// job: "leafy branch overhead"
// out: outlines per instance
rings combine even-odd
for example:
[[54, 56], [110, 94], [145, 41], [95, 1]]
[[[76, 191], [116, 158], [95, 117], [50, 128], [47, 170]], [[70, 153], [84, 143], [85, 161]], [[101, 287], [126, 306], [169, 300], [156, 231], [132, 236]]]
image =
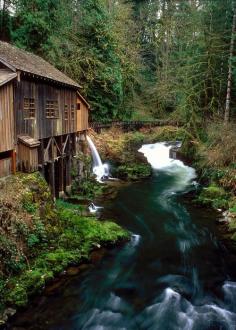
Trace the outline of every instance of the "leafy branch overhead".
[[91, 104], [93, 110], [91, 116], [93, 120], [106, 121], [117, 119], [144, 119], [168, 117], [183, 121], [196, 133], [205, 120], [216, 116], [227, 121], [235, 115], [235, 42], [235, 4], [233, 0], [155, 0], [151, 1], [129, 0], [29, 0], [2, 0], [1, 4], [0, 19], [0, 31], [1, 38], [40, 55], [83, 85], [83, 92]]

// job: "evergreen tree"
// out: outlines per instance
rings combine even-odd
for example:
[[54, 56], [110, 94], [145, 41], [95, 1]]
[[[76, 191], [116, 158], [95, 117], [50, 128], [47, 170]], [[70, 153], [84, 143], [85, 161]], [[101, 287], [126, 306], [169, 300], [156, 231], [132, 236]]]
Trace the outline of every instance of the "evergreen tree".
[[[83, 92], [93, 107], [92, 119], [103, 120], [137, 118], [139, 112], [142, 116], [163, 117], [170, 117], [184, 122], [197, 130], [198, 125], [207, 119], [216, 116], [224, 117], [229, 111], [228, 107], [230, 103], [232, 116], [236, 105], [235, 90], [236, 69], [234, 51], [234, 31], [232, 34], [233, 10], [233, 0], [127, 0], [14, 0], [15, 11], [10, 12], [13, 0], [3, 0], [1, 11], [1, 38], [7, 38], [10, 28], [12, 40], [16, 45], [39, 54], [80, 83], [83, 87]], [[230, 82], [230, 100], [225, 108], [227, 81]], [[229, 70], [232, 76], [227, 79]], [[231, 49], [229, 57], [230, 41]]]
[[10, 13], [12, 5], [12, 0], [3, 0], [1, 1], [0, 2], [0, 40], [7, 41], [11, 40], [10, 39], [11, 23], [11, 17]]
[[44, 49], [50, 47], [49, 43], [50, 37], [53, 33], [55, 28], [56, 19], [55, 18], [55, 13], [59, 2], [55, 0], [16, 0], [15, 10], [14, 25], [12, 31], [12, 39], [15, 44], [20, 47], [36, 53], [43, 56], [45, 53]]

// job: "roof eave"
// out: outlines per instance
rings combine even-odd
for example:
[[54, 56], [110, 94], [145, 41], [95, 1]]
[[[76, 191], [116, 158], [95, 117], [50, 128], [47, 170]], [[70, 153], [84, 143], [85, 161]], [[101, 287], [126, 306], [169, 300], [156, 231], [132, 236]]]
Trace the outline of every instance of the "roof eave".
[[[86, 105], [87, 105], [89, 110], [91, 109], [91, 107], [89, 103], [87, 101], [79, 92], [78, 90], [77, 93]], [[80, 86], [80, 88], [81, 88], [81, 87]]]
[[16, 72], [16, 68], [10, 64], [0, 57], [0, 62], [4, 65], [10, 69], [14, 72]]
[[17, 77], [17, 73], [13, 74], [12, 76], [1, 82], [0, 83], [0, 87], [6, 84]]
[[19, 69], [18, 69], [19, 71], [24, 73], [32, 77], [38, 78], [44, 80], [51, 82], [57, 83], [61, 85], [71, 87], [69, 88], [80, 89], [83, 87], [81, 86], [80, 85], [75, 83], [76, 84], [71, 84], [54, 79], [41, 75], [32, 73], [32, 72], [27, 71]]

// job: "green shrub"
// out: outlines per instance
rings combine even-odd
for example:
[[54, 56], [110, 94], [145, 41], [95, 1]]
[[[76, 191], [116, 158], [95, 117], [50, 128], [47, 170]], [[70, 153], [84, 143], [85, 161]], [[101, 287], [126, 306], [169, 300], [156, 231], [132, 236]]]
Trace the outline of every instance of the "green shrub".
[[91, 178], [84, 178], [77, 181], [78, 180], [74, 180], [72, 186], [72, 193], [76, 195], [78, 194], [88, 199], [92, 199], [102, 194], [104, 190], [104, 186], [101, 183], [97, 182], [94, 176], [89, 177]]
[[141, 164], [133, 163], [129, 163], [129, 164], [118, 166], [116, 170], [115, 171], [115, 176], [116, 176], [123, 179], [130, 180], [137, 180], [143, 178], [149, 177], [151, 175], [152, 171], [151, 167], [149, 164], [145, 164], [139, 163]]
[[25, 261], [21, 251], [17, 248], [17, 243], [3, 235], [0, 235], [0, 253], [1, 267], [5, 274], [10, 274], [13, 272], [18, 272], [25, 268], [23, 267], [25, 266], [24, 261]]
[[28, 238], [27, 243], [29, 247], [32, 247], [40, 242], [39, 238], [33, 233], [29, 235]]
[[36, 213], [37, 207], [37, 206], [34, 201], [33, 194], [32, 192], [25, 192], [22, 197], [22, 205], [23, 209], [24, 209], [29, 213], [33, 214]]

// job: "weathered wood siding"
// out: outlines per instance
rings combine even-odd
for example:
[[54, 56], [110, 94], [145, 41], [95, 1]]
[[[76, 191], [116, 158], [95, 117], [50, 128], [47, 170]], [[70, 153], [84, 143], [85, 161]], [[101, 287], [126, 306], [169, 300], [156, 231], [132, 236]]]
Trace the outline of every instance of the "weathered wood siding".
[[[88, 107], [81, 98], [77, 95], [77, 104], [80, 104], [80, 108], [81, 109], [77, 110], [77, 132], [81, 132], [87, 130], [88, 128], [88, 111], [89, 111]], [[78, 109], [78, 106], [77, 107]]]
[[19, 143], [17, 148], [18, 160], [18, 170], [25, 172], [33, 172], [38, 170], [38, 149], [37, 147], [31, 148], [27, 146], [22, 143]]
[[6, 158], [4, 159], [0, 159], [0, 177], [4, 177], [10, 175], [12, 172], [12, 159], [10, 158]]
[[8, 151], [14, 149], [14, 123], [13, 118], [14, 120], [13, 107], [13, 86], [11, 82], [7, 84], [0, 87], [0, 152], [3, 152]]
[[[17, 85], [15, 92], [16, 125], [16, 134], [19, 135], [23, 134], [28, 135], [36, 139], [40, 139], [76, 132], [76, 90], [64, 87], [50, 85], [39, 81], [22, 80]], [[35, 100], [35, 118], [31, 119], [25, 119], [24, 114], [24, 98], [31, 98]], [[47, 100], [52, 101], [58, 101], [58, 110], [59, 110], [57, 118], [46, 118], [46, 104]], [[65, 119], [65, 105], [67, 105], [68, 113]], [[72, 107], [74, 107], [74, 117], [71, 116]]]

